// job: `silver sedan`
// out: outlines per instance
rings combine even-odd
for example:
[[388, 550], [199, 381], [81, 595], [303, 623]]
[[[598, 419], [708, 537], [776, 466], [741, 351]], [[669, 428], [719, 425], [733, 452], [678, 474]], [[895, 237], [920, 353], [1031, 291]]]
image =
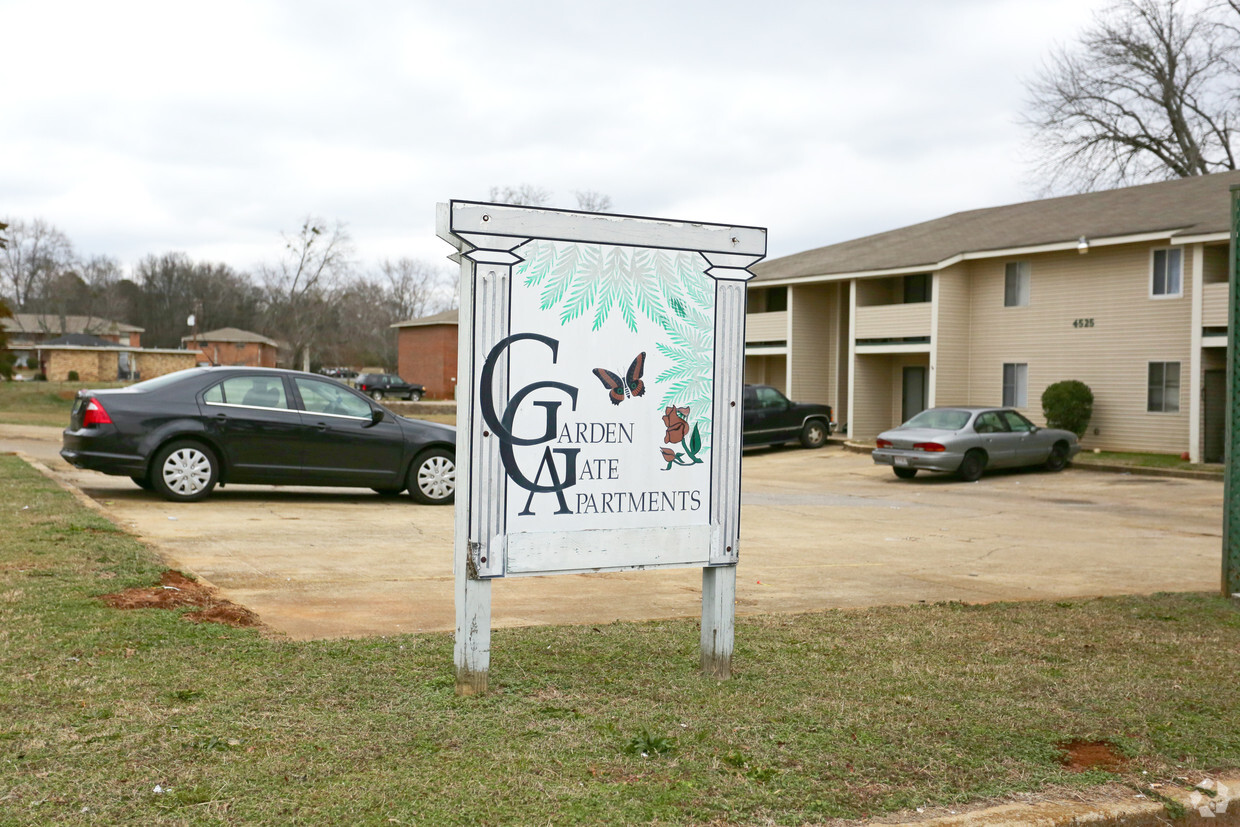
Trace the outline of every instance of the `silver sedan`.
[[896, 476], [905, 479], [913, 478], [919, 470], [954, 472], [965, 481], [976, 481], [987, 468], [1006, 468], [1040, 465], [1051, 471], [1061, 471], [1081, 449], [1076, 435], [1070, 431], [1039, 427], [1011, 408], [977, 407], [940, 407], [923, 411], [899, 427], [879, 434], [872, 456], [875, 463], [892, 466]]

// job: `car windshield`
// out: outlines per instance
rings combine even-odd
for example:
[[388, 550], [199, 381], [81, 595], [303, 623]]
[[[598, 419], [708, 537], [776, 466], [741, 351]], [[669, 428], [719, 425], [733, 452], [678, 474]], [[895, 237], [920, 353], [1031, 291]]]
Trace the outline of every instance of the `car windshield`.
[[928, 429], [954, 431], [962, 429], [969, 420], [971, 414], [967, 411], [952, 409], [931, 409], [919, 413], [900, 427], [907, 428], [923, 428]]

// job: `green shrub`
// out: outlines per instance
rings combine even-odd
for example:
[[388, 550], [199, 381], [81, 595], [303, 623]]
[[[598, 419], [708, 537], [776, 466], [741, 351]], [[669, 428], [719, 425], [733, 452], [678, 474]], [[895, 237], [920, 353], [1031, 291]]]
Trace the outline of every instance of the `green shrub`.
[[67, 376], [67, 381], [74, 382], [80, 381], [78, 372], [75, 370], [69, 370]]
[[1042, 396], [1043, 415], [1049, 427], [1070, 430], [1080, 438], [1085, 434], [1092, 416], [1093, 396], [1091, 389], [1082, 382], [1075, 380], [1064, 380], [1048, 386]]

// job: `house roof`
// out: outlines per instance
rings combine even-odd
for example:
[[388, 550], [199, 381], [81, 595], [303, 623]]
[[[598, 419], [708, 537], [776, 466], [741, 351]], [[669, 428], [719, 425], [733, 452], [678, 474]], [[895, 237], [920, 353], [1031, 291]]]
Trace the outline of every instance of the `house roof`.
[[1169, 238], [1229, 232], [1230, 188], [1240, 184], [1240, 170], [1131, 187], [960, 212], [936, 219], [755, 264], [753, 282], [923, 267], [934, 268], [958, 256], [1058, 244], [1075, 245], [1081, 236], [1090, 241], [1156, 234]]
[[40, 343], [42, 345], [66, 345], [91, 347], [120, 348], [124, 346], [91, 334], [71, 333]]
[[184, 343], [193, 341], [210, 342], [249, 343], [260, 343], [278, 347], [277, 342], [260, 334], [231, 327], [228, 327], [200, 333], [196, 336], [184, 336], [179, 340]]
[[398, 328], [439, 324], [459, 324], [459, 309], [455, 309], [428, 316], [396, 323], [391, 325], [391, 327]]
[[24, 333], [73, 334], [87, 333], [96, 335], [103, 333], [115, 335], [122, 333], [143, 333], [144, 328], [93, 316], [70, 315], [63, 317], [64, 324], [62, 329], [62, 317], [58, 314], [15, 313], [12, 318], [0, 319], [0, 322], [9, 333]]

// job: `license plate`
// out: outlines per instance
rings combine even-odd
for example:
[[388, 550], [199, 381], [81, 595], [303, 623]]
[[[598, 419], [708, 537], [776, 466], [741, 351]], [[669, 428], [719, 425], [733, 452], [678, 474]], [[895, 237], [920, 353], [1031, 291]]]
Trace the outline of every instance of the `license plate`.
[[894, 458], [894, 464], [898, 466], [909, 466], [909, 459], [906, 457], [900, 457], [898, 456]]

